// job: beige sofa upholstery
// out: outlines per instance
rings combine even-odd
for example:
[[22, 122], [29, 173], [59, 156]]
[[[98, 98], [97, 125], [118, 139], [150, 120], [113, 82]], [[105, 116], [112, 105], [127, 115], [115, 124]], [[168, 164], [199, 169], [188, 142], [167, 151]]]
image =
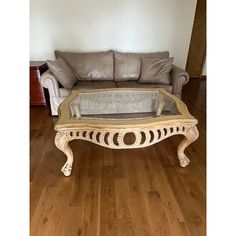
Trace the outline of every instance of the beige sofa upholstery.
[[[182, 89], [183, 85], [187, 83], [189, 79], [188, 73], [177, 66], [173, 65], [170, 74], [170, 84], [152, 83], [139, 83], [138, 80], [141, 73], [142, 57], [153, 57], [162, 59], [165, 58], [169, 58], [169, 52], [145, 53], [124, 53], [111, 51], [105, 52], [83, 53], [65, 52], [55, 51], [56, 58], [63, 58], [67, 64], [71, 67], [78, 79], [78, 81], [74, 86], [74, 88], [88, 89], [101, 88], [159, 88], [157, 87], [164, 88], [168, 91], [181, 98]], [[42, 86], [49, 90], [51, 112], [53, 116], [58, 114], [57, 110], [60, 103], [69, 95], [71, 90], [62, 87], [52, 73], [48, 70], [40, 78]]]

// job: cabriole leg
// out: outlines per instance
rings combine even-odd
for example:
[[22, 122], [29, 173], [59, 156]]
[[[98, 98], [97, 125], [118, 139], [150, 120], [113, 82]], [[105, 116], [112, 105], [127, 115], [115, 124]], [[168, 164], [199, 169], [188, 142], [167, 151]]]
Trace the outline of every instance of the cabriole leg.
[[68, 142], [70, 141], [66, 135], [62, 132], [57, 132], [56, 136], [55, 137], [55, 144], [57, 148], [63, 152], [67, 156], [67, 160], [65, 164], [64, 165], [61, 170], [65, 176], [69, 176], [71, 173], [73, 161], [73, 154], [71, 148], [69, 146]]
[[199, 135], [199, 133], [196, 126], [194, 126], [186, 133], [184, 139], [180, 144], [178, 148], [178, 157], [180, 164], [181, 167], [186, 167], [190, 162], [190, 161], [184, 153], [186, 147], [187, 147], [197, 139]]

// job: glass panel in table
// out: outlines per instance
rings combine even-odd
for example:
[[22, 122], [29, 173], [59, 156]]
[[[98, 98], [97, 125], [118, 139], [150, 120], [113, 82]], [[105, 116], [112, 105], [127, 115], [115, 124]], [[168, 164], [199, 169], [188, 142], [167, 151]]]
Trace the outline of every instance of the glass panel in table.
[[70, 119], [110, 119], [114, 120], [137, 119], [141, 119], [153, 117], [179, 115], [180, 113], [177, 108], [175, 101], [171, 98], [165, 94], [158, 90], [154, 91], [136, 90], [112, 90], [106, 91], [102, 91], [90, 92], [79, 92], [77, 96], [71, 101], [69, 105], [70, 111]]

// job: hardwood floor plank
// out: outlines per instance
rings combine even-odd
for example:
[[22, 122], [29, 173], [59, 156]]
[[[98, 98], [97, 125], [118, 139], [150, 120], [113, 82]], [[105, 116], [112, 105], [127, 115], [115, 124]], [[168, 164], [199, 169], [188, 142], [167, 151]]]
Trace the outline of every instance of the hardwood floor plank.
[[30, 184], [30, 217], [31, 219], [33, 215], [38, 201], [40, 197], [45, 186], [50, 187], [56, 186], [62, 176], [63, 175], [59, 172], [54, 171], [59, 168], [60, 168], [60, 161], [61, 157], [58, 155], [55, 156], [55, 153], [57, 153], [56, 148], [51, 145], [49, 145], [49, 147], [45, 153], [41, 161], [39, 164], [41, 168], [37, 168], [35, 172], [34, 177]]
[[146, 194], [146, 199], [147, 199], [146, 203], [148, 206], [148, 215], [150, 215], [150, 216], [152, 227], [155, 233], [154, 235], [167, 236], [174, 236], [176, 232], [173, 231], [170, 223], [167, 217], [164, 207], [163, 207], [160, 195], [158, 191], [148, 191]]
[[47, 120], [43, 120], [39, 130], [36, 131], [35, 134], [32, 138], [30, 144], [30, 180], [32, 181], [36, 169], [39, 164], [44, 156], [45, 152], [46, 152], [49, 145], [51, 145], [52, 141], [54, 138], [55, 133], [51, 131], [53, 131], [53, 121], [47, 122]]
[[103, 166], [112, 166], [114, 165], [113, 160], [113, 154], [112, 149], [102, 148], [104, 154], [103, 157]]
[[68, 207], [71, 195], [71, 189], [70, 182], [69, 180], [65, 178], [64, 180], [60, 181], [59, 185], [55, 188], [50, 205], [47, 207], [49, 207], [49, 211], [46, 217], [47, 217], [48, 222], [46, 232], [45, 231], [45, 236], [49, 236], [54, 235], [62, 236], [64, 221], [65, 223], [65, 212]]
[[[163, 153], [160, 153], [160, 149], [159, 148], [157, 153], [156, 151], [155, 146], [153, 146], [146, 149], [144, 150], [146, 154], [146, 160], [151, 162], [150, 165], [153, 169], [149, 170], [155, 177], [156, 184], [158, 189], [159, 189], [159, 192], [161, 199], [163, 205], [167, 216], [170, 222], [172, 229], [175, 233], [177, 235], [186, 235], [186, 232], [188, 232], [188, 227], [184, 224], [182, 224], [182, 227], [180, 227], [180, 224], [185, 223], [185, 219], [183, 215], [179, 205], [176, 199], [175, 194], [172, 189], [169, 182], [166, 174], [165, 169], [161, 163], [160, 159], [165, 157], [159, 156]], [[185, 225], [185, 227], [183, 227], [183, 225]]]
[[49, 205], [51, 201], [51, 197], [53, 194], [55, 188], [51, 187], [45, 187], [42, 192], [37, 204], [37, 207], [31, 221], [30, 230], [30, 235], [37, 236], [44, 235], [45, 233], [48, 222], [48, 218], [47, 217], [50, 210], [51, 209], [47, 206]]
[[[198, 233], [198, 235], [205, 235], [204, 231], [205, 225], [205, 220], [204, 213], [202, 210], [204, 207], [204, 202], [199, 202], [199, 201], [195, 196], [193, 192], [188, 190], [187, 186], [185, 186], [184, 182], [179, 178], [178, 174], [174, 175], [173, 174], [173, 169], [167, 168], [166, 169], [166, 170], [169, 182], [177, 200], [183, 214], [186, 222], [188, 225], [192, 225], [192, 227], [190, 227], [191, 234]], [[197, 193], [201, 195], [201, 192]]]
[[142, 181], [140, 173], [140, 167], [138, 164], [137, 159], [137, 155], [139, 155], [136, 149], [130, 150], [130, 149], [125, 152], [124, 158], [125, 157], [128, 168], [128, 178], [127, 178], [129, 186], [129, 191], [131, 199], [132, 218], [133, 218], [135, 223], [135, 227], [137, 230], [137, 235], [144, 235], [142, 236], [149, 235], [155, 235], [152, 227], [151, 226], [150, 216], [147, 213], [147, 208], [144, 196], [145, 189], [143, 184], [139, 184], [143, 182]]
[[76, 207], [80, 207], [82, 209], [86, 196], [86, 194], [89, 190], [89, 179], [84, 179], [84, 178], [82, 179], [77, 179], [72, 182], [71, 185], [72, 196], [71, 197], [69, 206]]
[[114, 168], [111, 166], [104, 166], [102, 167], [101, 190], [101, 214], [100, 216], [101, 220], [100, 225], [101, 223], [100, 235], [103, 236], [117, 235], [117, 218], [116, 205], [115, 192], [115, 188], [114, 183], [115, 185], [114, 172]]
[[[62, 179], [58, 187], [52, 187], [45, 190], [42, 195], [37, 206], [36, 212], [32, 219], [31, 235], [61, 235], [62, 229], [64, 222], [65, 216], [64, 212], [69, 203], [70, 193], [70, 185], [68, 180]], [[46, 193], [46, 198], [45, 196]]]
[[118, 235], [121, 236], [133, 236], [137, 235], [137, 233], [134, 225], [134, 221], [131, 214], [131, 201], [129, 193], [129, 187], [127, 181], [128, 180], [123, 178], [121, 179], [117, 178], [116, 180], [115, 178], [115, 184], [116, 204], [117, 213], [118, 229]]
[[[33, 130], [40, 130], [40, 126], [41, 126], [43, 121], [47, 120], [47, 117], [49, 117], [49, 115], [47, 111], [44, 107], [31, 107], [30, 110], [30, 129]], [[33, 138], [33, 136], [30, 136], [31, 141]]]
[[128, 176], [127, 166], [125, 161], [124, 158], [124, 152], [122, 152], [119, 150], [113, 149], [112, 152], [113, 158], [113, 162], [115, 174], [115, 178], [127, 178]]
[[75, 236], [82, 235], [81, 232], [81, 214], [82, 210], [81, 207], [68, 207], [65, 211], [65, 220], [63, 225], [62, 234], [64, 236]]
[[80, 140], [73, 140], [71, 143], [71, 148], [73, 149], [74, 157], [74, 165], [73, 163], [74, 170], [72, 174], [72, 175], [74, 174], [75, 175], [75, 179], [88, 179], [89, 175], [89, 168], [90, 152], [92, 143], [90, 143]]
[[[88, 177], [91, 178], [101, 178], [102, 167], [104, 159], [104, 156], [107, 154], [104, 154], [104, 148], [96, 145], [97, 144], [92, 144], [90, 150], [89, 158], [89, 162]], [[108, 156], [109, 158], [111, 157], [109, 156]]]
[[101, 194], [100, 196], [101, 188], [101, 179], [90, 179], [89, 182], [89, 186], [88, 191], [85, 196], [84, 201], [82, 205], [82, 209], [81, 230], [81, 235], [90, 236], [90, 235], [99, 236], [100, 234], [100, 216]]

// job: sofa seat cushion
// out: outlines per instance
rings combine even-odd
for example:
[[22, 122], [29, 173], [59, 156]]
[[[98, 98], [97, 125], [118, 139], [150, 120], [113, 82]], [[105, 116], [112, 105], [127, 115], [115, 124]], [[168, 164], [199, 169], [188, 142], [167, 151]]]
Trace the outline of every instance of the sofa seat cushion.
[[142, 59], [142, 64], [141, 71], [142, 71], [138, 82], [141, 83], [155, 83], [166, 84], [170, 84], [170, 72], [172, 68], [173, 57], [171, 58], [162, 58], [164, 59], [154, 58], [145, 57], [143, 58]]
[[167, 90], [168, 92], [172, 93], [173, 88], [172, 85], [160, 84], [145, 84], [139, 83], [136, 81], [119, 81], [121, 82], [116, 82], [116, 86], [119, 88], [163, 88]]
[[[78, 81], [75, 85], [73, 89], [95, 89], [116, 88], [116, 86], [115, 82], [111, 81]], [[71, 90], [72, 89], [59, 88], [59, 96], [62, 97], [66, 97], [70, 94]]]
[[144, 57], [154, 58], [153, 57], [161, 59], [170, 57], [169, 56], [169, 52], [146, 53], [124, 53], [115, 51], [114, 54], [115, 71], [114, 76], [114, 80], [117, 81], [121, 81], [136, 80], [140, 77], [141, 65], [141, 59]]
[[76, 88], [85, 89], [95, 89], [112, 88], [116, 88], [116, 85], [114, 81], [78, 81], [76, 85], [75, 86]]
[[71, 91], [71, 89], [59, 88], [59, 97], [65, 97], [69, 96], [69, 95]]
[[113, 58], [113, 51], [112, 50], [104, 52], [79, 53], [55, 51], [56, 58], [60, 57], [64, 59], [67, 63], [73, 67], [75, 73], [79, 80], [94, 81], [114, 80], [113, 79], [113, 69], [114, 65]]

